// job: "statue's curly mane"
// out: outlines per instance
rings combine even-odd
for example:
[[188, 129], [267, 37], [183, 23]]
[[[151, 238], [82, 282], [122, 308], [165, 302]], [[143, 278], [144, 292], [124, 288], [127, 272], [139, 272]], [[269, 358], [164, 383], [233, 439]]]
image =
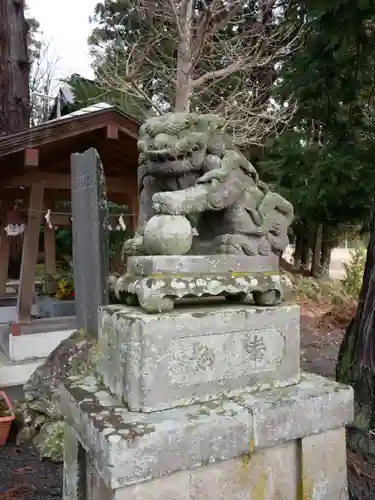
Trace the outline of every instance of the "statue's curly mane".
[[224, 126], [224, 122], [221, 117], [211, 114], [200, 115], [193, 113], [169, 113], [163, 116], [150, 118], [140, 129], [138, 147], [140, 154], [139, 164], [141, 164], [149, 159], [153, 159], [159, 155], [168, 155], [172, 158], [182, 157], [199, 149], [201, 150], [211, 145], [208, 152], [214, 154], [218, 151], [221, 155], [225, 149], [224, 143], [229, 144], [229, 139], [223, 140], [224, 135], [223, 130]]

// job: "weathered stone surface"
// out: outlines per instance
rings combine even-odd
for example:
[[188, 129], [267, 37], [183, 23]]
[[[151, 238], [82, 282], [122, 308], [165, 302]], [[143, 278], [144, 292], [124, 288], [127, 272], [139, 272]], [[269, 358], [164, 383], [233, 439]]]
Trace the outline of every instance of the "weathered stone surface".
[[72, 427], [65, 423], [64, 426], [64, 463], [63, 486], [63, 500], [99, 500], [110, 499], [109, 495], [96, 496], [101, 491], [96, 491], [94, 495], [88, 497], [88, 483], [89, 475], [93, 468], [88, 466], [89, 462], [88, 457], [80, 442], [77, 439]]
[[183, 256], [170, 255], [172, 256], [155, 256], [133, 257], [129, 259], [127, 273], [118, 279], [115, 288], [118, 299], [123, 302], [135, 305], [134, 300], [145, 310], [150, 313], [167, 312], [173, 309], [175, 300], [188, 297], [217, 296], [226, 296], [231, 302], [254, 304], [262, 306], [268, 306], [277, 305], [283, 299], [288, 287], [278, 269], [278, 258], [274, 255], [263, 257], [255, 256], [251, 257], [226, 255]]
[[275, 386], [285, 386], [299, 382], [300, 373], [299, 356], [299, 308], [295, 306], [282, 306], [274, 308], [262, 308], [239, 306], [221, 307], [194, 307], [163, 315], [149, 315], [138, 308], [130, 307], [109, 306], [101, 309], [99, 342], [100, 358], [98, 369], [104, 383], [114, 395], [126, 402], [131, 410], [149, 412], [199, 401], [214, 399], [223, 394], [230, 395], [249, 387], [253, 390]]
[[93, 458], [99, 469], [102, 477], [112, 488], [116, 488], [191, 467], [196, 467], [214, 460], [223, 460], [248, 452], [252, 436], [251, 416], [247, 409], [230, 400], [218, 400], [206, 404], [196, 405], [149, 414], [130, 412], [109, 395], [93, 377], [73, 380], [62, 390], [61, 401], [62, 407], [67, 423], [73, 427], [83, 446]]
[[78, 478], [79, 474], [78, 453], [79, 446], [80, 444], [71, 426], [66, 423], [64, 425], [64, 462], [63, 485], [63, 500], [79, 500], [78, 491]]
[[[345, 429], [341, 428], [306, 438], [309, 444], [315, 441], [317, 446], [308, 447], [309, 451], [302, 451], [298, 441], [293, 441], [241, 457], [199, 467], [119, 489], [111, 489], [97, 473], [95, 466], [90, 458], [87, 473], [87, 497], [91, 500], [157, 500], [161, 498], [168, 500], [291, 500], [299, 499], [318, 500], [347, 500], [345, 441], [344, 437]], [[300, 465], [306, 460], [311, 468]], [[63, 500], [77, 500], [74, 495]]]
[[210, 465], [206, 465], [198, 469], [180, 472], [171, 476], [140, 484], [118, 490], [113, 498], [117, 500], [157, 500], [161, 498], [168, 500], [271, 500], [293, 500], [298, 498], [298, 471], [297, 442], [293, 442], [271, 449], [265, 450], [255, 454]]
[[73, 154], [71, 158], [72, 229], [73, 235], [73, 250], [75, 301], [77, 321], [77, 327], [86, 330], [96, 339], [98, 331], [98, 307], [108, 304], [108, 214], [104, 170], [97, 151], [92, 148], [81, 154]]
[[325, 500], [346, 500], [348, 497], [347, 478], [346, 445], [346, 436], [345, 428], [343, 427], [338, 429], [334, 429], [318, 435], [312, 436], [308, 436], [302, 439], [301, 447], [302, 455], [302, 481], [301, 488], [302, 498]]
[[41, 457], [50, 459], [55, 462], [60, 462], [62, 458], [63, 454], [64, 428], [64, 423], [62, 420], [47, 422], [42, 425], [39, 432], [32, 442], [36, 447]]
[[[311, 375], [304, 375], [301, 383], [291, 387], [279, 398], [279, 388], [252, 396], [252, 405], [246, 406], [243, 398], [229, 400], [225, 399], [149, 414], [130, 412], [109, 394], [95, 378], [74, 377], [62, 391], [61, 400], [62, 410], [66, 416], [66, 422], [70, 426], [95, 465], [97, 473], [110, 490], [146, 481], [187, 469], [195, 469], [187, 473], [197, 478], [204, 470], [204, 465], [250, 454], [244, 461], [246, 476], [251, 468], [246, 467], [268, 443], [279, 443], [274, 448], [268, 447], [272, 456], [283, 443], [322, 433], [345, 425], [352, 414], [349, 409], [353, 402], [353, 394], [351, 388]], [[290, 464], [281, 453], [278, 461], [289, 471]], [[288, 397], [295, 402], [295, 412], [291, 413]], [[257, 482], [246, 483], [247, 490], [251, 486], [256, 492]], [[272, 496], [253, 496], [254, 500], [273, 498]], [[268, 425], [264, 425], [264, 412], [268, 414]], [[265, 462], [263, 472], [272, 473]], [[218, 465], [216, 470], [222, 470], [223, 475], [227, 469]], [[322, 410], [317, 412], [309, 411], [313, 406]], [[182, 496], [169, 496], [168, 499], [185, 498]], [[297, 453], [300, 447], [295, 448], [298, 471]], [[271, 434], [262, 437], [261, 432]], [[218, 498], [210, 495], [205, 498]], [[284, 497], [288, 500], [297, 497]], [[279, 423], [279, 427], [270, 425]], [[330, 418], [325, 418], [325, 411]]]
[[156, 215], [147, 222], [144, 231], [144, 243], [147, 251], [152, 255], [182, 255], [188, 253], [191, 248], [193, 239], [193, 233], [191, 225], [187, 218], [182, 216], [166, 215]]
[[144, 231], [148, 221], [156, 214], [186, 216], [195, 230], [196, 236], [193, 246], [193, 253], [216, 253], [240, 255], [278, 255], [288, 244], [287, 230], [293, 219], [293, 208], [291, 204], [260, 181], [257, 171], [242, 153], [235, 148], [231, 139], [224, 132], [224, 123], [219, 116], [182, 113], [169, 113], [161, 117], [152, 117], [140, 128], [138, 147], [140, 151], [138, 177], [140, 193], [140, 202], [138, 226], [135, 237], [127, 242], [125, 249], [129, 254], [147, 252], [144, 237]]
[[[77, 331], [67, 339], [62, 342], [34, 372], [24, 387], [25, 397], [25, 402], [17, 407], [17, 416], [23, 426], [17, 437], [19, 442], [31, 440], [36, 438], [36, 444], [39, 448], [42, 457], [47, 456], [52, 452], [55, 460], [62, 461], [62, 454], [58, 455], [57, 451], [62, 449], [62, 436], [55, 432], [57, 428], [54, 423], [64, 420], [61, 412], [59, 399], [60, 395], [59, 386], [60, 382], [65, 380], [72, 375], [86, 375], [92, 372], [95, 368], [97, 360], [97, 348], [92, 344], [92, 339], [82, 331]], [[44, 436], [48, 435], [52, 439], [45, 445], [37, 436], [42, 428]]]
[[353, 421], [353, 390], [349, 387], [318, 376], [304, 374], [297, 386], [281, 388], [254, 394], [246, 393], [241, 394], [235, 399], [239, 404], [243, 404], [252, 413], [254, 421], [254, 447], [259, 448], [266, 448], [275, 446], [287, 440], [296, 439], [303, 436], [314, 435], [326, 430], [343, 426]]
[[200, 255], [202, 256], [190, 255], [186, 256], [180, 255], [169, 255], [135, 256], [129, 257], [127, 261], [127, 273], [130, 275], [152, 277], [158, 277], [166, 275], [174, 275], [178, 277], [182, 275], [191, 275], [195, 276], [199, 274], [210, 275], [210, 274], [217, 275], [231, 273], [239, 273], [247, 275], [250, 273], [269, 272], [279, 272], [279, 260], [277, 256], [271, 255], [266, 257], [258, 256], [249, 257], [242, 255], [218, 255]]

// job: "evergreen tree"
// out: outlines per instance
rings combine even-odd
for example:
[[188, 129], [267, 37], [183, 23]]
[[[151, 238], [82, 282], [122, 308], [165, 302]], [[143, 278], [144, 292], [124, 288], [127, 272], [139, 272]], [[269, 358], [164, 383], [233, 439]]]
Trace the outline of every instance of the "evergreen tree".
[[[338, 227], [363, 222], [369, 217], [375, 185], [375, 177], [371, 174], [374, 151], [373, 114], [373, 103], [374, 59], [372, 53], [374, 34], [372, 28], [373, 8], [370, 2], [336, 1], [328, 3], [298, 0], [288, 12], [293, 22], [307, 22], [309, 27], [305, 35], [302, 46], [283, 66], [278, 94], [280, 100], [296, 99], [297, 107], [292, 129], [273, 142], [269, 149], [262, 167], [269, 179], [277, 184], [287, 197], [294, 203], [297, 215], [296, 232], [299, 239], [303, 239], [309, 247], [313, 247], [317, 237], [317, 228], [322, 236], [322, 224], [328, 245], [332, 246], [336, 241]], [[320, 241], [313, 271], [318, 273], [327, 253]]]

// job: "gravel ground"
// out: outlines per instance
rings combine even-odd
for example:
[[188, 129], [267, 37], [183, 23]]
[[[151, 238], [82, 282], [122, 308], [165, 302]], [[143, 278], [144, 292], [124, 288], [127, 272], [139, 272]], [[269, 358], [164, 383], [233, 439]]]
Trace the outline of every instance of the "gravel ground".
[[[62, 464], [55, 464], [50, 461], [44, 460], [40, 460], [36, 450], [31, 446], [17, 446], [15, 440], [16, 432], [15, 425], [11, 432], [10, 438], [7, 445], [0, 448], [0, 500], [58, 500], [62, 499]], [[13, 400], [22, 400], [23, 396], [23, 392], [21, 387], [6, 388], [7, 395]]]
[[41, 461], [32, 446], [16, 446], [14, 442], [10, 442], [5, 446], [0, 448], [0, 500], [58, 500], [62, 499], [62, 466], [54, 464], [49, 461]]

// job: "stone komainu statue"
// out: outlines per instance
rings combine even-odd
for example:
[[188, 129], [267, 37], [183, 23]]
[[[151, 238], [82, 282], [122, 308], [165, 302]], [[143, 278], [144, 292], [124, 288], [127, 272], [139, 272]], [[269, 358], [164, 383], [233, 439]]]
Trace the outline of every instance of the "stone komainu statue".
[[140, 151], [138, 177], [140, 193], [140, 209], [138, 227], [134, 238], [126, 243], [125, 252], [131, 254], [146, 253], [143, 242], [143, 231], [148, 220], [155, 214], [185, 215], [189, 220], [196, 236], [191, 254], [239, 254], [264, 256], [281, 253], [288, 243], [287, 230], [293, 219], [293, 206], [278, 194], [270, 191], [266, 184], [259, 180], [258, 173], [250, 162], [235, 147], [230, 137], [223, 132], [223, 121], [219, 116], [208, 114], [171, 113], [163, 116], [149, 119], [141, 126], [138, 147]]

